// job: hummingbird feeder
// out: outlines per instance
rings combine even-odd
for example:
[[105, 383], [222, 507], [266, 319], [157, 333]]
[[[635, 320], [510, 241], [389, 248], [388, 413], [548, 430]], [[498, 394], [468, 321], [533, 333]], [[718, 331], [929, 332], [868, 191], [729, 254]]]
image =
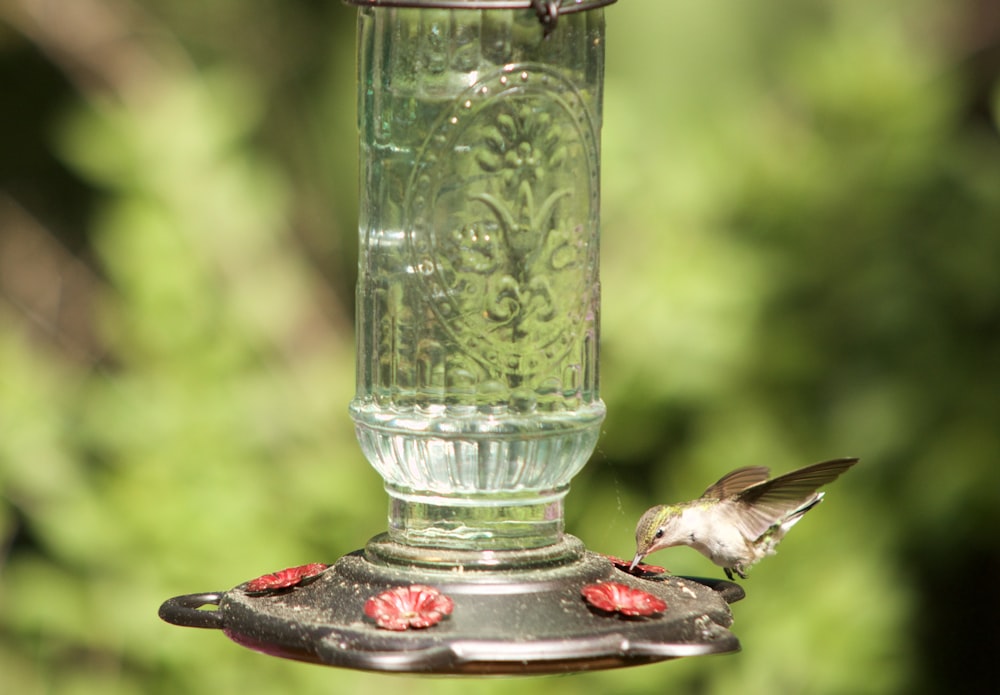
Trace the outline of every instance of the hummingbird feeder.
[[600, 139], [604, 58], [604, 8], [616, 0], [346, 0], [358, 8], [358, 109], [361, 153], [360, 252], [357, 294], [357, 391], [350, 407], [361, 449], [384, 480], [389, 499], [388, 531], [330, 565], [317, 563], [265, 575], [224, 592], [181, 595], [162, 604], [160, 617], [175, 625], [220, 629], [238, 644], [276, 656], [371, 671], [464, 674], [551, 673], [609, 668], [739, 650], [728, 604], [743, 597], [742, 588], [730, 582], [676, 577], [587, 551], [581, 541], [564, 533], [563, 501], [571, 480], [593, 452], [605, 411], [598, 391]]

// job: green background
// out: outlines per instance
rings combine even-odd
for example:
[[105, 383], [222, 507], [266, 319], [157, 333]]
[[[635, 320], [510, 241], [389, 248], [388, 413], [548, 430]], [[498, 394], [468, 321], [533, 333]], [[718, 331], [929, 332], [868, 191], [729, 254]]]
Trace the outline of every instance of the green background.
[[[386, 499], [379, 479], [359, 453], [345, 408], [353, 393], [353, 286], [356, 263], [356, 170], [354, 11], [332, 0], [72, 0], [1, 0], [0, 5], [0, 687], [8, 693], [215, 693], [361, 692], [390, 688], [411, 693], [991, 693], [997, 653], [995, 584], [1000, 573], [1000, 15], [993, 0], [624, 0], [609, 8], [603, 167], [603, 393], [609, 412], [601, 442], [567, 499], [567, 529], [597, 551], [630, 556], [634, 521], [651, 504], [691, 498], [732, 467], [765, 464], [780, 472], [826, 458], [858, 454], [863, 460], [745, 583], [749, 598], [733, 607], [743, 652], [583, 676], [470, 681], [373, 675], [287, 662], [241, 649], [217, 632], [170, 627], [155, 616], [160, 601], [177, 594], [224, 589], [276, 568], [338, 558], [384, 528]], [[721, 574], [696, 552], [677, 548], [649, 558], [678, 573]]]

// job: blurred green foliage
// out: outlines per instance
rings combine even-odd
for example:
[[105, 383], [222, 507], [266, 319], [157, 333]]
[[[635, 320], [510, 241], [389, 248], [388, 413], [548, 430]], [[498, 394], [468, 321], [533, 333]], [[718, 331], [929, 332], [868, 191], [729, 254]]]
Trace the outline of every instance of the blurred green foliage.
[[[170, 595], [228, 587], [275, 568], [338, 557], [383, 529], [386, 496], [358, 451], [345, 407], [353, 392], [352, 322], [357, 188], [353, 10], [333, 1], [218, 0], [205, 5], [177, 0], [74, 0], [53, 14], [38, 0], [0, 1], [0, 533], [0, 680], [6, 693], [342, 692], [390, 686], [413, 692], [690, 693], [836, 693], [991, 692], [998, 611], [987, 590], [1000, 568], [1000, 21], [991, 0], [758, 0], [752, 3], [624, 0], [609, 9], [603, 184], [603, 393], [609, 409], [604, 438], [568, 498], [567, 528], [597, 551], [628, 555], [634, 521], [648, 505], [693, 496], [731, 467], [763, 463], [781, 471], [833, 456], [860, 455], [864, 462], [833, 487], [827, 500], [746, 583], [749, 598], [733, 607], [742, 654], [562, 678], [476, 681], [384, 677], [285, 662], [240, 649], [213, 631], [182, 630], [158, 621], [155, 608]], [[677, 549], [652, 559], [679, 573], [717, 573], [699, 554]]]

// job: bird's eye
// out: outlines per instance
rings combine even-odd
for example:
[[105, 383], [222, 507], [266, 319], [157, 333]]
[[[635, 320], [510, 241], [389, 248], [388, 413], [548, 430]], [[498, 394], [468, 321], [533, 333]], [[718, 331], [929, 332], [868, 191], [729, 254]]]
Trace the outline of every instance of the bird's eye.
[[663, 537], [664, 533], [664, 529], [663, 528], [659, 528], [654, 535], [654, 539], [659, 539]]

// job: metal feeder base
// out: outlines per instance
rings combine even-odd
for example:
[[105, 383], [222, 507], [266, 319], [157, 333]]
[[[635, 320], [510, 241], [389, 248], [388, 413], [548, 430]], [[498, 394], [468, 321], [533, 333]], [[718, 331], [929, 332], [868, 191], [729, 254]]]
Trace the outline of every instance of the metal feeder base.
[[[260, 652], [291, 659], [362, 670], [438, 674], [534, 674], [574, 672], [645, 664], [682, 657], [739, 651], [739, 640], [727, 629], [733, 621], [728, 604], [744, 597], [743, 588], [732, 582], [661, 575], [639, 578], [615, 568], [605, 556], [586, 551], [578, 539], [567, 536], [550, 558], [553, 564], [525, 569], [506, 564], [503, 552], [487, 554], [485, 566], [432, 569], [386, 562], [384, 552], [391, 543], [376, 538], [366, 550], [348, 554], [309, 583], [268, 595], [250, 595], [243, 584], [227, 592], [184, 595], [167, 600], [160, 608], [160, 617], [174, 625], [220, 629], [233, 641]], [[452, 599], [454, 608], [450, 616], [434, 627], [397, 632], [381, 629], [363, 613], [366, 600], [387, 590], [413, 584], [431, 585]], [[611, 580], [652, 594], [667, 602], [667, 609], [658, 615], [633, 619], [592, 609], [580, 596], [584, 585]], [[523, 557], [523, 552], [506, 551], [509, 558]]]

